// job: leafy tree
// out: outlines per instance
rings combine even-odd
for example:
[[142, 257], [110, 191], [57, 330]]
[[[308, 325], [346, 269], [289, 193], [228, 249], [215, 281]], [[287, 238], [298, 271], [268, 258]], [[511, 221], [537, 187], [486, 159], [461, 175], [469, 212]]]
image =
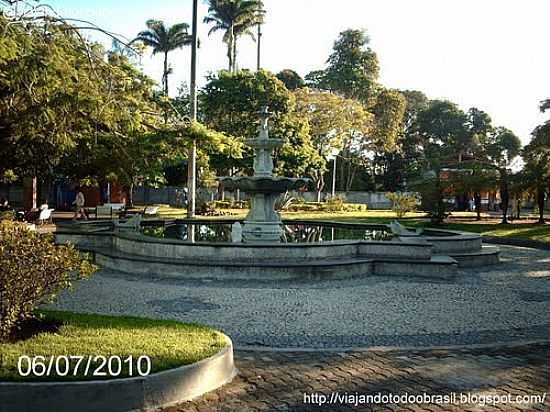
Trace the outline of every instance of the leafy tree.
[[204, 22], [213, 25], [209, 32], [209, 35], [218, 31], [224, 31], [223, 42], [227, 44], [228, 70], [234, 73], [237, 69], [236, 57], [237, 59], [237, 39], [243, 35], [247, 35], [256, 40], [251, 28], [264, 22], [263, 2], [260, 0], [208, 0], [208, 16], [204, 17]]
[[400, 133], [397, 137], [396, 142], [396, 150], [392, 151], [379, 151], [374, 160], [375, 168], [381, 171], [379, 176], [384, 190], [393, 192], [406, 189], [406, 181], [418, 178], [422, 170], [423, 160], [423, 153], [422, 140], [419, 136], [416, 126], [416, 121], [419, 113], [428, 107], [429, 101], [427, 97], [420, 91], [409, 90], [399, 91], [405, 100], [405, 105]]
[[284, 83], [288, 90], [296, 90], [305, 86], [304, 78], [303, 80], [298, 73], [294, 71], [289, 69], [284, 69], [275, 76]]
[[383, 89], [379, 94], [375, 106], [371, 109], [374, 115], [375, 123], [374, 131], [373, 135], [376, 148], [382, 148], [387, 152], [395, 152], [397, 148], [397, 144], [398, 138], [402, 131], [405, 112], [407, 106], [407, 102], [405, 98], [399, 91], [387, 89]]
[[[365, 110], [363, 105], [355, 100], [344, 98], [334, 94], [306, 88], [295, 90], [298, 113], [308, 119], [310, 126], [310, 132], [313, 144], [321, 158], [326, 158], [335, 149], [343, 151], [342, 156], [350, 159], [352, 151], [362, 155], [373, 148], [374, 142], [370, 133], [372, 129], [372, 115]], [[354, 177], [360, 165], [357, 161], [353, 163], [349, 162], [343, 165], [347, 170], [345, 185], [346, 189], [351, 186]], [[327, 167], [323, 164], [323, 168], [315, 171], [314, 178], [319, 199], [324, 186], [324, 175]], [[363, 159], [360, 155], [354, 158]]]
[[[550, 194], [550, 119], [533, 130], [531, 142], [523, 149], [523, 156], [525, 163], [523, 174], [525, 187], [535, 194], [536, 199], [539, 211], [539, 223], [545, 224], [544, 214], [545, 200]], [[550, 99], [542, 102], [540, 107], [542, 112], [550, 109]]]
[[423, 141], [422, 144], [425, 147], [429, 145], [436, 146], [440, 152], [443, 159], [450, 161], [455, 158], [460, 163], [467, 146], [470, 139], [469, 132], [467, 125], [467, 116], [457, 105], [448, 101], [434, 100], [429, 103], [429, 107], [418, 114], [416, 122], [416, 131]]
[[304, 81], [306, 86], [312, 89], [323, 90], [330, 90], [326, 80], [325, 71], [323, 70], [314, 70], [306, 75]]
[[492, 121], [489, 115], [485, 112], [474, 107], [468, 110], [467, 115], [467, 125], [469, 132], [469, 140], [466, 149], [469, 149], [469, 154], [471, 157], [475, 157], [474, 152], [479, 152], [483, 146], [485, 146], [488, 142], [489, 136], [493, 130]]
[[375, 52], [369, 46], [369, 39], [364, 30], [354, 30], [350, 29], [340, 33], [339, 37], [334, 44], [333, 51], [327, 61], [328, 65], [324, 73], [324, 82], [328, 86], [329, 90], [341, 93], [347, 98], [357, 99], [369, 106], [374, 103], [379, 87], [377, 82], [379, 74], [379, 63]]
[[146, 22], [147, 30], [140, 32], [132, 42], [140, 42], [153, 49], [153, 55], [160, 53], [164, 54], [164, 65], [162, 81], [164, 95], [168, 97], [168, 77], [171, 72], [168, 62], [168, 54], [172, 51], [192, 44], [192, 36], [188, 34], [189, 25], [185, 23], [179, 23], [167, 28], [163, 21], [150, 19]]
[[509, 169], [513, 160], [520, 154], [521, 148], [521, 141], [511, 130], [502, 127], [495, 129], [488, 139], [486, 150], [487, 155], [492, 164], [496, 167], [499, 172], [499, 177], [502, 215], [502, 224], [508, 223], [507, 214], [510, 195], [509, 181], [510, 174]]
[[0, 40], [0, 145], [0, 174], [9, 169], [19, 176], [52, 176], [64, 157], [79, 146], [93, 142], [102, 135], [117, 136], [135, 133], [143, 129], [146, 122], [155, 123], [150, 97], [151, 80], [132, 67], [124, 57], [114, 54], [105, 62], [103, 49], [97, 45], [83, 41], [74, 27], [63, 23], [49, 23], [46, 31], [40, 24], [10, 24], [6, 18], [0, 16], [0, 30], [5, 34]]

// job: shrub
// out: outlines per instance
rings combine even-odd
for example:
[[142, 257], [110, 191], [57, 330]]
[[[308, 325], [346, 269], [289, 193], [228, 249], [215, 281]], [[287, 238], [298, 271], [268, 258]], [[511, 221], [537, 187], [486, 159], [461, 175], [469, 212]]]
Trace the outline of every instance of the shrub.
[[15, 219], [15, 212], [7, 210], [9, 211], [6, 211], [0, 212], [0, 221], [14, 221]]
[[232, 201], [228, 200], [219, 200], [213, 202], [215, 208], [218, 209], [231, 209], [232, 207]]
[[324, 210], [330, 212], [336, 212], [343, 211], [344, 209], [345, 198], [342, 196], [335, 196], [328, 199], [327, 199], [324, 206]]
[[251, 206], [250, 200], [241, 201], [229, 200], [217, 200], [212, 203], [215, 208], [218, 209], [237, 209], [250, 208], [250, 204]]
[[33, 309], [39, 304], [52, 302], [58, 292], [71, 286], [72, 281], [90, 276], [96, 268], [71, 245], [56, 246], [51, 235], [41, 235], [36, 232], [28, 230], [25, 225], [3, 220], [0, 224], [0, 341], [7, 339], [18, 323], [31, 317]]
[[385, 196], [392, 202], [392, 209], [396, 214], [398, 219], [404, 217], [406, 213], [416, 211], [417, 205], [419, 204], [420, 200], [417, 194], [394, 192], [385, 194]]
[[292, 196], [290, 195], [288, 191], [282, 195], [278, 197], [276, 202], [274, 206], [276, 211], [284, 211], [289, 210], [290, 207], [295, 203], [296, 199]]
[[288, 211], [295, 212], [314, 212], [321, 211], [322, 209], [322, 205], [321, 203], [317, 203], [311, 202], [313, 203], [305, 203], [293, 204], [288, 207]]
[[368, 208], [366, 204], [360, 204], [348, 203], [344, 205], [344, 210], [352, 212], [357, 211], [361, 212], [362, 211], [367, 211]]

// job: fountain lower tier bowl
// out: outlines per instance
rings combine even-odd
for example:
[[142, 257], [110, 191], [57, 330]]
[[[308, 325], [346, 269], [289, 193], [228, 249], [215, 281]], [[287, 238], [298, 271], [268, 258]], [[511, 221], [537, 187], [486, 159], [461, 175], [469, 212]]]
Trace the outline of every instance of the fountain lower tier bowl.
[[248, 193], [283, 193], [287, 191], [300, 189], [308, 184], [309, 180], [304, 178], [273, 177], [269, 176], [264, 177], [260, 176], [247, 177], [246, 175], [241, 177], [224, 177], [219, 179], [226, 190], [234, 190], [238, 189]]

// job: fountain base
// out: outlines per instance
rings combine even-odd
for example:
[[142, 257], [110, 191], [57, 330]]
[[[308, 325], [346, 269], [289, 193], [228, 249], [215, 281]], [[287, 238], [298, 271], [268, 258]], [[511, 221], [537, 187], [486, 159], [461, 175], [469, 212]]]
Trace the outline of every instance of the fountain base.
[[243, 241], [247, 243], [280, 242], [283, 231], [281, 222], [273, 222], [251, 221], [245, 221], [243, 228]]

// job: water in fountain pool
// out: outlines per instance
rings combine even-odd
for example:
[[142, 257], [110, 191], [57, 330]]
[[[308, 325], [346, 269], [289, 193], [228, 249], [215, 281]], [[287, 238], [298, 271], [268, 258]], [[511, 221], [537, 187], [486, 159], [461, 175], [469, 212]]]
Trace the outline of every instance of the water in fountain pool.
[[[350, 227], [325, 223], [314, 222], [310, 223], [295, 223], [287, 222], [283, 225], [284, 229], [282, 243], [311, 243], [350, 240], [368, 240], [385, 241], [392, 240], [395, 236], [384, 226], [371, 226], [365, 225]], [[143, 232], [145, 236], [186, 241], [193, 237], [189, 236], [191, 230], [194, 230], [194, 242], [232, 242], [231, 230], [233, 222], [221, 223], [213, 223], [195, 222], [193, 223], [180, 223], [156, 226], [143, 226]]]

